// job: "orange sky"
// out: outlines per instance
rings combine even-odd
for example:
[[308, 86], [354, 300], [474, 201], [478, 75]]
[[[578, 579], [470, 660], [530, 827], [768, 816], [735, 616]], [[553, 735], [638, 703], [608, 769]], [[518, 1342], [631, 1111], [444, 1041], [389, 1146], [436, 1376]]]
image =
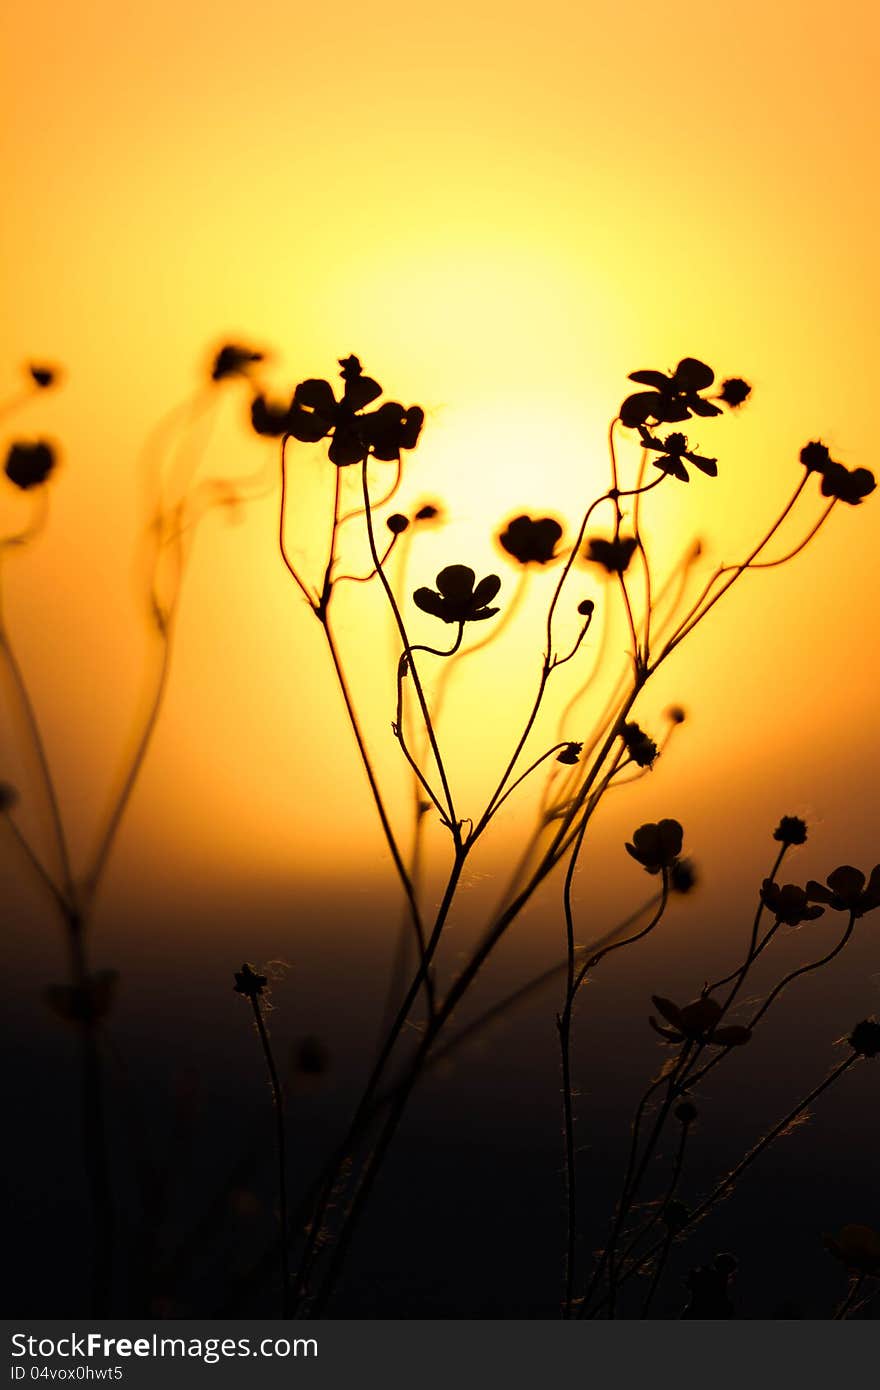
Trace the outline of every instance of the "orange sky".
[[[22, 412], [14, 429], [56, 436], [65, 449], [48, 536], [8, 566], [9, 615], [36, 692], [80, 853], [88, 847], [135, 710], [149, 642], [138, 618], [130, 562], [142, 523], [137, 451], [150, 425], [196, 385], [212, 350], [228, 335], [276, 350], [267, 377], [280, 389], [305, 376], [333, 374], [336, 357], [354, 350], [395, 398], [424, 403], [429, 418], [403, 498], [442, 497], [451, 525], [425, 539], [412, 564], [416, 584], [451, 560], [500, 569], [508, 594], [516, 581], [489, 539], [500, 521], [524, 509], [553, 511], [571, 522], [605, 479], [604, 433], [632, 370], [694, 354], [754, 382], [754, 400], [738, 419], [701, 425], [698, 442], [722, 462], [718, 482], [700, 479], [659, 506], [652, 533], [661, 558], [702, 533], [714, 559], [732, 560], [792, 490], [800, 445], [820, 435], [849, 466], [876, 467], [877, 182], [878, 110], [874, 94], [880, 21], [864, 4], [743, 5], [447, 4], [440, 13], [398, 4], [307, 11], [288, 2], [155, 4], [138, 14], [101, 0], [81, 8], [52, 1], [5, 14], [2, 149], [8, 212], [1, 224], [6, 398], [26, 357], [57, 359], [69, 370], [64, 389]], [[196, 542], [168, 703], [114, 872], [145, 855], [171, 873], [294, 875], [327, 862], [327, 833], [346, 824], [346, 858], [364, 866], [380, 852], [315, 623], [294, 597], [272, 546], [276, 496], [254, 503], [236, 526], [210, 516]], [[719, 832], [746, 846], [779, 812], [801, 810], [820, 820], [818, 851], [834, 860], [871, 852], [862, 814], [878, 767], [876, 627], [880, 501], [838, 510], [814, 547], [788, 570], [748, 579], [643, 701], [646, 724], [674, 697], [694, 715], [668, 759], [620, 817], [692, 813], [697, 852], [710, 859]], [[450, 714], [455, 755], [473, 798], [498, 764], [538, 667], [539, 635], [525, 623], [488, 673], [463, 681]], [[341, 620], [383, 771], [402, 788], [385, 669], [358, 655], [364, 627], [359, 594]], [[243, 428], [245, 393], [231, 383], [210, 437], [206, 471], [246, 476], [272, 455]], [[3, 495], [4, 523], [16, 524], [21, 499]]]

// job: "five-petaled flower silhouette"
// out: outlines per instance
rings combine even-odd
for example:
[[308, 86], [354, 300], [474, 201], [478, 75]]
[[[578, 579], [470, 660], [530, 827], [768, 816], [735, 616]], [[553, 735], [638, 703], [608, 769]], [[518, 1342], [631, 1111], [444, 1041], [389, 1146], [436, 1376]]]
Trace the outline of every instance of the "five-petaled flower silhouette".
[[793, 884], [780, 885], [773, 880], [765, 879], [760, 890], [761, 901], [775, 916], [777, 921], [785, 925], [796, 926], [805, 921], [814, 920], [824, 914], [824, 908], [811, 906], [811, 896], [805, 889]]
[[585, 558], [588, 562], [601, 565], [608, 574], [621, 574], [625, 573], [638, 546], [638, 541], [634, 537], [626, 538], [619, 536], [611, 540], [596, 537], [588, 540]]
[[689, 449], [687, 437], [681, 432], [672, 432], [663, 440], [653, 436], [645, 426], [639, 426], [639, 432], [644, 449], [657, 453], [658, 457], [652, 460], [653, 465], [668, 475], [673, 476], [684, 482], [689, 482], [690, 478], [684, 460], [690, 462], [708, 476], [717, 476], [717, 460], [699, 455]]
[[866, 875], [859, 869], [846, 865], [836, 868], [826, 879], [827, 886], [811, 880], [807, 883], [806, 892], [810, 901], [829, 904], [834, 910], [851, 912], [855, 918], [859, 918], [880, 906], [880, 864], [874, 866], [866, 887]]
[[854, 1051], [867, 1058], [874, 1058], [880, 1056], [880, 1022], [873, 1018], [864, 1020], [856, 1025], [848, 1039], [850, 1045]]
[[657, 759], [659, 752], [657, 745], [640, 727], [636, 722], [630, 721], [623, 724], [621, 731], [621, 738], [630, 757], [639, 767], [650, 768]]
[[821, 491], [823, 495], [853, 506], [858, 505], [876, 489], [876, 481], [871, 471], [865, 468], [848, 469], [842, 463], [831, 460], [822, 471]]
[[563, 528], [555, 519], [548, 517], [533, 519], [526, 515], [522, 515], [509, 522], [498, 538], [503, 549], [522, 565], [534, 564], [545, 565], [556, 557], [556, 546], [563, 534]]
[[214, 358], [211, 375], [213, 381], [218, 382], [233, 376], [245, 376], [253, 365], [262, 361], [264, 357], [264, 353], [236, 344], [228, 344], [223, 346]]
[[730, 408], [736, 409], [742, 406], [751, 393], [752, 386], [742, 378], [734, 377], [723, 380], [718, 399]]
[[475, 572], [465, 565], [452, 565], [443, 569], [436, 577], [436, 591], [425, 587], [415, 590], [414, 601], [420, 609], [449, 623], [461, 624], [466, 622], [488, 619], [499, 611], [497, 607], [487, 607], [501, 587], [500, 577], [491, 574], [475, 584]]
[[650, 391], [634, 393], [625, 399], [620, 410], [620, 419], [625, 426], [632, 427], [645, 424], [652, 420], [657, 423], [676, 423], [696, 415], [705, 417], [721, 415], [721, 407], [699, 395], [713, 385], [714, 371], [696, 358], [685, 358], [680, 361], [674, 372], [668, 374], [653, 370], [642, 370], [630, 374], [629, 379], [639, 384], [653, 387]]
[[363, 462], [370, 453], [381, 461], [396, 461], [401, 451], [415, 448], [425, 415], [419, 406], [406, 407], [389, 400], [372, 412], [362, 413], [382, 393], [382, 387], [373, 379], [364, 375], [358, 357], [351, 355], [339, 360], [344, 387], [338, 402], [329, 381], [321, 379], [309, 379], [297, 385], [290, 407], [285, 411], [269, 405], [261, 395], [256, 398], [251, 407], [252, 424], [258, 433], [277, 436], [289, 434], [301, 442], [314, 443], [330, 437], [329, 459], [340, 467]]
[[256, 973], [248, 963], [244, 963], [239, 972], [234, 972], [235, 983], [233, 990], [248, 998], [255, 999], [262, 994], [268, 981], [266, 976]]
[[12, 444], [7, 455], [5, 466], [5, 474], [15, 486], [23, 490], [27, 490], [45, 483], [55, 466], [56, 458], [53, 446], [44, 440], [33, 442], [16, 441]]
[[826, 1249], [848, 1268], [862, 1275], [880, 1275], [880, 1233], [870, 1227], [856, 1224], [851, 1224], [842, 1228], [837, 1237], [827, 1235], [822, 1239]]
[[628, 853], [651, 874], [657, 874], [672, 867], [681, 853], [683, 838], [683, 830], [681, 824], [675, 820], [666, 818], [657, 823], [646, 823], [635, 830], [631, 842], [626, 843], [625, 847]]
[[794, 816], [783, 816], [773, 833], [773, 839], [787, 846], [796, 846], [803, 845], [807, 839], [807, 826], [802, 818]]
[[708, 995], [684, 1006], [680, 1007], [670, 1000], [660, 996], [651, 996], [654, 1006], [671, 1027], [667, 1028], [658, 1023], [654, 1017], [649, 1018], [650, 1025], [669, 1042], [677, 1044], [686, 1041], [701, 1044], [708, 1044], [732, 1047], [746, 1044], [752, 1036], [750, 1029], [739, 1025], [717, 1027], [723, 1015], [723, 1006]]

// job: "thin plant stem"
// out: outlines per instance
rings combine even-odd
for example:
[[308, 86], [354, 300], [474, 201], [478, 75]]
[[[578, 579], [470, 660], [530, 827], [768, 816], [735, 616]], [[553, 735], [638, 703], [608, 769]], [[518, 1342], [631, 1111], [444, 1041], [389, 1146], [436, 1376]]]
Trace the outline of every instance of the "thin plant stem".
[[[740, 577], [750, 568], [757, 557], [769, 542], [794, 507], [807, 482], [806, 474], [777, 519], [750, 553], [745, 561], [733, 566], [722, 566], [708, 583], [695, 604], [666, 643], [657, 664], [669, 654], [709, 612]], [[731, 573], [731, 577], [715, 595], [709, 597], [713, 585], [726, 573]]]
[[[692, 1211], [686, 1224], [676, 1234], [682, 1236], [700, 1222], [721, 1199], [729, 1194], [744, 1173], [777, 1139], [783, 1136], [816, 1099], [824, 1093], [844, 1075], [855, 1063], [861, 1060], [860, 1054], [854, 1052], [837, 1066], [755, 1144], [738, 1164], [719, 1182], [708, 1196]], [[644, 1255], [639, 1257], [621, 1274], [620, 1283], [626, 1282], [635, 1275], [639, 1274], [662, 1249], [662, 1241], [653, 1246]], [[594, 1309], [591, 1316], [600, 1311], [609, 1299], [607, 1295]]]
[[[331, 626], [329, 613], [325, 613], [321, 624], [342, 698], [384, 836], [408, 904], [418, 944], [420, 959], [424, 960], [426, 945], [424, 926], [413, 883], [407, 870], [386, 810], [384, 802], [365, 742], [344, 669]], [[424, 985], [429, 1002], [429, 1006], [433, 1008], [433, 984], [427, 972]]]
[[280, 1252], [281, 1256], [282, 1316], [287, 1319], [291, 1310], [291, 1282], [289, 1260], [289, 1232], [287, 1180], [286, 1134], [283, 1094], [258, 995], [254, 993], [250, 997], [260, 1041], [265, 1059], [273, 1096], [273, 1106], [275, 1111], [279, 1210], [281, 1230]]
[[368, 473], [369, 455], [362, 464], [362, 484], [365, 517], [369, 547], [375, 568], [384, 590], [408, 660], [410, 672], [443, 790], [450, 827], [456, 847], [460, 841], [460, 830], [457, 822], [452, 795], [430, 712], [416, 664], [412, 657], [410, 640], [392, 587], [386, 575], [377, 549], [369, 494]]
[[[682, 1170], [685, 1151], [691, 1128], [690, 1124], [683, 1124], [675, 1157], [669, 1185], [656, 1214], [655, 1220], [661, 1219], [677, 1189]], [[656, 1263], [651, 1283], [640, 1314], [640, 1319], [647, 1320], [652, 1303], [660, 1284], [675, 1236], [674, 1227], [670, 1224], [667, 1230], [662, 1250]]]

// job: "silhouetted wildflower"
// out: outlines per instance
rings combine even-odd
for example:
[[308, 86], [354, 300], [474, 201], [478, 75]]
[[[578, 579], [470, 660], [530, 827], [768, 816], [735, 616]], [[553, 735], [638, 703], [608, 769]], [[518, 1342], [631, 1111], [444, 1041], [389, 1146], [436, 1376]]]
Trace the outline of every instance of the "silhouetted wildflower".
[[850, 1045], [854, 1051], [868, 1058], [880, 1057], [880, 1023], [875, 1019], [865, 1019], [856, 1025], [848, 1039]]
[[97, 1023], [107, 1016], [111, 1009], [119, 977], [117, 971], [105, 970], [89, 975], [81, 986], [53, 985], [46, 990], [46, 1000], [53, 1012], [67, 1022], [82, 1024]]
[[56, 458], [52, 445], [45, 441], [28, 442], [18, 441], [12, 444], [7, 455], [5, 466], [5, 474], [15, 486], [23, 490], [27, 490], [45, 483], [55, 466]]
[[742, 406], [751, 393], [752, 389], [751, 385], [742, 378], [734, 377], [723, 380], [719, 395], [719, 399], [730, 408], [736, 409]]
[[796, 846], [803, 845], [807, 839], [807, 827], [805, 822], [802, 818], [793, 816], [783, 816], [773, 833], [773, 839], [787, 846]]
[[441, 508], [437, 505], [432, 503], [428, 503], [421, 506], [414, 515], [414, 521], [421, 522], [439, 519], [441, 515]]
[[730, 1047], [744, 1045], [752, 1038], [751, 1029], [737, 1025], [717, 1027], [723, 1013], [723, 1007], [708, 995], [679, 1008], [672, 1000], [659, 996], [652, 996], [652, 1002], [662, 1016], [672, 1026], [668, 1029], [659, 1024], [653, 1016], [649, 1018], [650, 1025], [669, 1042], [676, 1044], [686, 1041]]
[[500, 577], [491, 574], [475, 585], [475, 573], [468, 566], [453, 565], [443, 569], [436, 577], [436, 591], [425, 587], [416, 590], [413, 597], [418, 608], [449, 623], [461, 623], [488, 619], [498, 612], [498, 608], [487, 607], [501, 587]]
[[339, 467], [363, 462], [370, 452], [381, 461], [393, 461], [399, 458], [400, 451], [415, 448], [425, 415], [419, 406], [405, 408], [397, 402], [386, 402], [374, 412], [362, 413], [381, 393], [382, 387], [373, 379], [364, 375], [358, 358], [352, 355], [340, 361], [344, 390], [338, 402], [329, 381], [321, 379], [309, 379], [297, 384], [290, 407], [285, 411], [268, 404], [263, 396], [256, 397], [251, 406], [252, 424], [257, 433], [272, 436], [290, 435], [301, 442], [314, 443], [330, 437], [329, 459]]
[[851, 912], [855, 918], [859, 918], [880, 906], [880, 864], [874, 866], [866, 887], [866, 875], [861, 871], [849, 865], [837, 867], [826, 879], [827, 886], [811, 880], [807, 883], [806, 893], [810, 901], [829, 904], [834, 910]]
[[561, 763], [573, 765], [579, 761], [580, 755], [583, 748], [583, 742], [570, 742], [567, 746], [558, 753], [556, 760]]
[[386, 521], [386, 525], [393, 535], [399, 535], [406, 531], [410, 524], [409, 519], [402, 514], [396, 513], [388, 517]]
[[15, 788], [12, 784], [5, 782], [0, 782], [0, 814], [6, 814], [14, 808], [18, 800], [18, 794]]
[[359, 417], [358, 433], [365, 444], [370, 447], [375, 458], [382, 461], [396, 461], [401, 451], [413, 449], [418, 441], [424, 418], [423, 412], [420, 407], [414, 406], [407, 409], [395, 402], [386, 402], [375, 412]]
[[690, 450], [686, 436], [681, 432], [672, 432], [663, 440], [653, 436], [645, 426], [638, 426], [643, 448], [656, 453], [660, 456], [652, 460], [653, 465], [668, 475], [673, 476], [684, 482], [689, 482], [689, 475], [684, 463], [685, 459], [709, 476], [717, 476], [717, 460], [699, 455]]
[[823, 471], [821, 489], [822, 494], [853, 506], [860, 505], [863, 500], [876, 489], [876, 480], [870, 470], [864, 468], [848, 469], [842, 464], [831, 460]]
[[508, 523], [498, 538], [503, 549], [522, 565], [535, 564], [544, 565], [556, 558], [556, 546], [563, 534], [563, 528], [555, 519], [548, 517], [533, 519], [526, 515], [521, 515]]
[[246, 376], [251, 367], [264, 359], [264, 353], [236, 344], [228, 344], [223, 346], [214, 358], [211, 375], [213, 381], [218, 382], [233, 376]]
[[634, 538], [617, 537], [616, 539], [590, 538], [587, 543], [587, 551], [585, 557], [588, 562], [599, 564], [610, 574], [625, 574], [639, 542]]
[[689, 1126], [695, 1122], [698, 1117], [698, 1110], [696, 1105], [692, 1101], [685, 1099], [678, 1104], [674, 1110], [675, 1117], [685, 1126]]
[[239, 972], [234, 972], [235, 983], [233, 990], [253, 1000], [260, 996], [268, 982], [267, 977], [256, 973], [248, 963], [244, 963]]
[[823, 914], [824, 909], [811, 906], [808, 891], [794, 884], [781, 885], [771, 879], [765, 879], [760, 890], [761, 901], [775, 916], [778, 922], [795, 927], [805, 921], [814, 920]]
[[671, 868], [681, 853], [683, 837], [682, 825], [675, 820], [666, 818], [657, 823], [645, 823], [633, 832], [632, 842], [625, 845], [627, 852], [651, 874], [659, 874], [663, 868]]
[[687, 895], [693, 890], [699, 880], [694, 863], [691, 859], [678, 859], [671, 867], [669, 877], [670, 891], [680, 895]]
[[694, 415], [707, 417], [721, 414], [721, 407], [703, 398], [699, 393], [711, 387], [714, 381], [714, 372], [705, 364], [695, 358], [685, 358], [680, 361], [674, 372], [667, 374], [653, 370], [636, 371], [628, 376], [631, 381], [654, 388], [650, 391], [636, 393], [625, 399], [620, 410], [620, 419], [625, 426], [634, 427], [645, 424], [652, 420], [657, 423], [673, 423], [682, 421]]
[[827, 467], [832, 463], [828, 448], [820, 441], [811, 441], [801, 449], [799, 457], [801, 462], [809, 472], [817, 472], [823, 475]]
[[59, 374], [58, 369], [47, 365], [29, 364], [28, 372], [35, 385], [40, 389], [47, 389], [56, 384]]
[[640, 768], [651, 768], [659, 755], [659, 750], [656, 743], [648, 737], [635, 721], [625, 722], [621, 731], [621, 738], [630, 757]]
[[577, 609], [578, 613], [582, 616], [589, 618], [593, 615], [595, 607], [594, 601], [587, 599], [580, 602]]
[[823, 1239], [824, 1247], [849, 1269], [861, 1274], [870, 1276], [880, 1274], [880, 1233], [868, 1226], [851, 1224], [844, 1227], [835, 1238], [826, 1234]]

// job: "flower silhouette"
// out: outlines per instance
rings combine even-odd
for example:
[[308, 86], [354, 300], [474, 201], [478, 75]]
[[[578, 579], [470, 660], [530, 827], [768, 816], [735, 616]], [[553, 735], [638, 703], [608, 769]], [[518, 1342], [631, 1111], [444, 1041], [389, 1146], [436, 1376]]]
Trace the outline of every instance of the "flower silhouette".
[[576, 764], [579, 760], [583, 746], [583, 742], [570, 742], [557, 755], [556, 761], [560, 763], [572, 765]]
[[245, 376], [253, 365], [264, 360], [264, 353], [236, 344], [227, 344], [222, 347], [215, 357], [212, 366], [211, 377], [215, 383], [233, 376]]
[[659, 751], [656, 743], [645, 734], [636, 722], [631, 721], [624, 724], [621, 733], [621, 738], [630, 757], [639, 767], [650, 768], [658, 757]]
[[488, 619], [500, 610], [487, 606], [502, 587], [500, 577], [491, 574], [475, 584], [475, 573], [468, 566], [452, 565], [443, 569], [436, 577], [436, 591], [425, 587], [416, 590], [413, 597], [418, 608], [449, 623], [461, 623]]
[[521, 515], [508, 523], [498, 538], [503, 549], [522, 565], [535, 564], [544, 565], [556, 558], [555, 549], [564, 532], [561, 526], [555, 519], [548, 517], [533, 519], [526, 515]]
[[41, 364], [29, 364], [27, 370], [29, 375], [36, 386], [41, 390], [50, 388], [58, 382], [59, 373], [57, 367]]
[[816, 472], [823, 474], [828, 466], [832, 463], [829, 451], [826, 445], [820, 441], [811, 441], [802, 448], [799, 455], [800, 461], [809, 472]]
[[51, 444], [43, 440], [34, 442], [17, 441], [12, 444], [7, 455], [5, 466], [5, 474], [15, 486], [23, 490], [28, 490], [42, 484], [48, 479], [56, 464], [55, 452]]
[[670, 890], [680, 895], [687, 895], [697, 886], [698, 876], [694, 862], [688, 858], [676, 860], [670, 868]]
[[864, 1275], [880, 1275], [880, 1233], [870, 1227], [855, 1224], [851, 1224], [842, 1228], [837, 1237], [827, 1235], [822, 1239], [826, 1249], [848, 1268]]
[[427, 503], [420, 506], [414, 515], [414, 521], [423, 522], [437, 520], [441, 518], [441, 509], [439, 505], [434, 503]]
[[652, 461], [657, 468], [668, 475], [673, 476], [684, 482], [689, 482], [690, 478], [683, 460], [687, 460], [708, 476], [717, 476], [717, 460], [699, 455], [689, 450], [686, 436], [681, 432], [670, 433], [665, 440], [661, 440], [652, 435], [645, 426], [639, 426], [639, 432], [644, 448], [660, 455]]
[[770, 879], [765, 879], [760, 890], [761, 901], [775, 915], [777, 922], [795, 927], [805, 921], [814, 920], [824, 914], [824, 909], [809, 905], [811, 897], [805, 889], [793, 884], [781, 885]]
[[807, 883], [806, 894], [810, 901], [829, 904], [834, 910], [851, 912], [855, 918], [859, 918], [880, 906], [880, 864], [874, 866], [866, 887], [866, 875], [861, 871], [849, 865], [839, 866], [827, 876], [826, 886], [812, 880]]
[[748, 1042], [752, 1035], [750, 1029], [737, 1025], [716, 1027], [723, 1015], [722, 1005], [707, 995], [682, 1007], [661, 996], [651, 996], [654, 1006], [671, 1027], [664, 1027], [651, 1016], [648, 1023], [669, 1042], [677, 1044], [685, 1041], [724, 1046], [740, 1046]]
[[723, 380], [718, 399], [730, 408], [737, 409], [742, 406], [750, 395], [752, 388], [750, 384], [741, 378], [735, 377]]
[[807, 841], [807, 825], [801, 817], [783, 816], [773, 833], [773, 839], [787, 846], [802, 845]]
[[634, 830], [632, 842], [625, 844], [626, 851], [651, 874], [657, 874], [663, 869], [672, 867], [681, 853], [683, 838], [683, 829], [679, 822], [672, 819], [664, 819], [657, 823], [647, 823]]
[[875, 1019], [865, 1019], [856, 1025], [848, 1039], [850, 1045], [854, 1051], [868, 1058], [880, 1057], [880, 1023]]
[[620, 419], [625, 426], [634, 427], [645, 424], [652, 420], [656, 423], [675, 423], [689, 418], [693, 415], [707, 417], [721, 414], [721, 408], [699, 394], [713, 385], [714, 371], [696, 358], [685, 358], [680, 361], [674, 372], [667, 374], [653, 370], [637, 371], [629, 375], [629, 380], [654, 388], [649, 391], [635, 393], [626, 398], [620, 409]]
[[419, 406], [405, 408], [397, 402], [386, 402], [374, 411], [364, 414], [364, 409], [381, 395], [382, 387], [373, 379], [364, 375], [358, 357], [339, 358], [344, 388], [338, 401], [330, 384], [324, 379], [309, 379], [297, 384], [290, 407], [285, 411], [269, 405], [261, 395], [256, 398], [251, 407], [252, 423], [258, 433], [278, 436], [289, 434], [301, 442], [314, 443], [330, 437], [329, 459], [339, 467], [363, 462], [371, 451], [378, 460], [391, 461], [398, 459], [401, 451], [415, 448], [425, 415]]
[[264, 989], [268, 982], [267, 977], [256, 973], [248, 963], [244, 963], [239, 972], [234, 972], [235, 983], [233, 990], [248, 998], [255, 999], [262, 994]]
[[600, 564], [608, 574], [621, 574], [625, 573], [636, 550], [638, 543], [635, 538], [625, 538], [619, 536], [611, 540], [595, 537], [587, 541], [586, 562]]
[[864, 468], [848, 469], [842, 464], [832, 460], [827, 464], [822, 473], [821, 491], [823, 495], [846, 503], [853, 506], [859, 505], [876, 487], [876, 480], [870, 470]]

